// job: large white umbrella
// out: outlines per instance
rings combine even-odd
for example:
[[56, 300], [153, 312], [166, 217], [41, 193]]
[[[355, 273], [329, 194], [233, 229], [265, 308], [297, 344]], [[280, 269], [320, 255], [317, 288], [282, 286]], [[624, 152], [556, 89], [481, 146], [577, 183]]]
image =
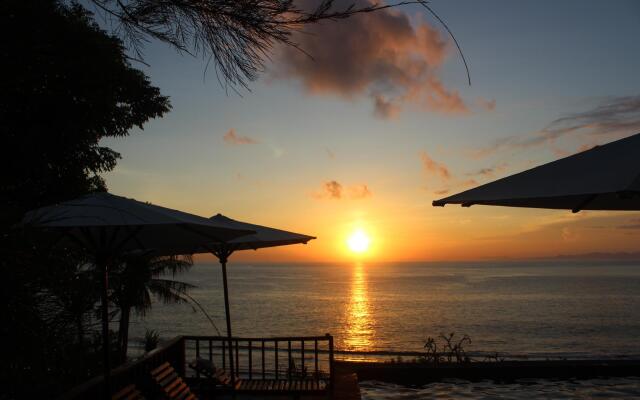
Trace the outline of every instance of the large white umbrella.
[[478, 204], [517, 207], [557, 209], [569, 209], [575, 212], [582, 210], [640, 210], [640, 133], [619, 140], [515, 174], [433, 202], [433, 206], [443, 206], [447, 204], [460, 204], [464, 207]]
[[228, 226], [223, 223], [195, 215], [134, 200], [106, 193], [95, 193], [55, 205], [45, 207], [28, 212], [23, 219], [23, 225], [36, 228], [40, 231], [50, 231], [56, 239], [56, 246], [80, 247], [89, 251], [95, 259], [95, 264], [101, 270], [103, 277], [103, 285], [101, 297], [105, 377], [105, 396], [110, 397], [110, 372], [107, 305], [109, 265], [115, 257], [130, 251], [149, 251], [161, 254], [181, 254], [201, 252], [205, 251], [202, 245], [232, 240], [241, 236], [255, 233], [254, 230]]
[[235, 380], [235, 374], [231, 339], [232, 335], [226, 265], [229, 257], [236, 251], [241, 250], [256, 250], [260, 248], [272, 247], [296, 244], [305, 244], [311, 240], [315, 239], [315, 237], [248, 223], [231, 219], [221, 214], [217, 214], [209, 219], [213, 222], [234, 228], [240, 230], [248, 230], [255, 231], [255, 233], [223, 242], [212, 243], [207, 246], [209, 251], [218, 258], [222, 268], [227, 335], [229, 339], [228, 346], [232, 383], [232, 387]]

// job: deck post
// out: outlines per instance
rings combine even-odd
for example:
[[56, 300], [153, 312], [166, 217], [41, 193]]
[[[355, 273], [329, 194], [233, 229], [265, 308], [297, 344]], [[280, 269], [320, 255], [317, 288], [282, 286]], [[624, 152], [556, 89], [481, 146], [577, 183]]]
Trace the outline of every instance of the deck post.
[[326, 335], [329, 341], [329, 363], [330, 385], [330, 392], [333, 393], [334, 389], [334, 383], [335, 379], [334, 374], [334, 347], [333, 338], [328, 332]]
[[226, 322], [228, 343], [229, 363], [230, 366], [232, 390], [235, 390], [235, 383], [236, 377], [234, 365], [233, 352], [230, 310], [228, 289], [227, 276], [226, 265], [227, 261], [226, 258], [221, 258], [221, 263], [223, 275], [223, 282], [224, 296], [225, 306]]
[[185, 376], [186, 352], [186, 341], [184, 337], [185, 336], [181, 336], [178, 345], [178, 352], [179, 352], [178, 356], [180, 360], [180, 361], [177, 366], [177, 370], [178, 372], [181, 376]]
[[265, 342], [263, 338], [261, 345], [261, 359], [262, 375], [262, 379], [264, 380], [266, 375], [265, 374]]
[[103, 365], [104, 387], [102, 395], [104, 399], [109, 399], [111, 396], [111, 379], [110, 356], [109, 322], [108, 317], [108, 272], [109, 268], [107, 260], [101, 257], [96, 263], [99, 267], [101, 269], [103, 282], [102, 281], [101, 302], [102, 336], [103, 343]]
[[252, 357], [252, 342], [250, 339], [248, 342], [248, 355], [249, 373], [249, 379], [252, 379], [252, 366], [253, 362]]

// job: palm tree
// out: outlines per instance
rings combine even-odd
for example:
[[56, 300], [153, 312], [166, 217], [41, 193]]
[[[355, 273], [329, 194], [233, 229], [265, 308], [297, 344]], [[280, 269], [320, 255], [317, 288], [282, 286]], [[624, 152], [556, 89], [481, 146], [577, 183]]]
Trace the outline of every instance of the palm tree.
[[169, 256], [157, 257], [141, 254], [124, 257], [115, 270], [112, 278], [115, 282], [111, 297], [114, 304], [118, 307], [120, 315], [118, 337], [118, 342], [120, 351], [119, 356], [120, 362], [125, 362], [127, 354], [128, 333], [131, 310], [135, 311], [137, 315], [143, 316], [152, 308], [152, 296], [166, 304], [173, 303], [188, 303], [195, 302], [187, 293], [194, 285], [165, 278], [166, 274], [171, 273], [173, 277], [178, 273], [186, 270], [194, 264], [191, 256]]

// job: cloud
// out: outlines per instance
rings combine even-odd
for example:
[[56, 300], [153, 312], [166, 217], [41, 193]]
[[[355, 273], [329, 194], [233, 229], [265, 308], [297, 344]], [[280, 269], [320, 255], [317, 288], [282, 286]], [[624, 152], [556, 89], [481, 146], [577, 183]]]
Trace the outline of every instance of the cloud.
[[313, 195], [314, 198], [321, 199], [326, 198], [339, 200], [347, 198], [356, 200], [359, 199], [364, 199], [372, 196], [372, 193], [367, 184], [361, 184], [353, 185], [346, 189], [342, 184], [335, 180], [327, 181], [322, 185], [322, 191]]
[[324, 185], [325, 193], [330, 197], [328, 198], [337, 199], [341, 199], [342, 197], [342, 185], [333, 179], [332, 181], [325, 182]]
[[256, 144], [260, 142], [252, 138], [245, 136], [237, 135], [235, 129], [231, 128], [223, 137], [224, 142], [228, 144], [235, 145]]
[[445, 195], [449, 193], [451, 191], [448, 189], [440, 189], [442, 190], [437, 190], [433, 192], [434, 194], [439, 195]]
[[[457, 91], [444, 86], [438, 75], [451, 47], [440, 32], [424, 21], [411, 22], [407, 15], [396, 10], [387, 9], [371, 13], [362, 14], [346, 20], [314, 24], [295, 34], [292, 38], [308, 55], [289, 46], [280, 49], [272, 76], [278, 79], [293, 79], [299, 81], [309, 94], [335, 95], [350, 100], [365, 97], [372, 101], [374, 116], [381, 118], [397, 118], [401, 111], [408, 105], [419, 110], [425, 110], [448, 114], [469, 114], [471, 110]], [[356, 6], [366, 6], [374, 4], [369, 0], [356, 0]]]
[[466, 187], [477, 186], [478, 184], [478, 182], [474, 179], [470, 179], [463, 182], [462, 181], [462, 186]]
[[[498, 139], [486, 147], [472, 152], [473, 157], [484, 157], [501, 150], [520, 149], [525, 149], [551, 143], [552, 144], [558, 139], [571, 134], [591, 136], [590, 142], [581, 146], [578, 151], [584, 151], [583, 147], [592, 147], [597, 144], [593, 142], [593, 136], [602, 135], [608, 135], [625, 136], [640, 131], [640, 96], [607, 97], [594, 107], [584, 112], [574, 113], [563, 116], [554, 120], [540, 131], [521, 136], [511, 136]], [[572, 153], [557, 149], [553, 149], [557, 155], [568, 155]]]
[[465, 174], [468, 176], [476, 176], [486, 178], [492, 178], [501, 173], [505, 171], [508, 167], [508, 163], [503, 163], [489, 167], [487, 167]]
[[572, 132], [584, 130], [591, 134], [612, 134], [620, 132], [627, 133], [631, 133], [640, 130], [640, 95], [635, 96], [609, 97], [593, 108], [584, 112], [571, 114], [557, 119], [551, 122], [548, 127], [543, 130], [547, 135], [548, 138], [555, 138]]
[[351, 187], [350, 190], [350, 197], [353, 199], [361, 199], [366, 198], [372, 196], [371, 192], [366, 184], [362, 184], [360, 185], [356, 185]]
[[441, 163], [434, 161], [424, 150], [420, 154], [421, 159], [423, 168], [424, 171], [430, 174], [434, 174], [440, 177], [443, 181], [447, 181], [451, 179], [451, 174], [447, 166]]
[[384, 96], [378, 94], [374, 96], [374, 115], [379, 118], [384, 119], [395, 119], [399, 116], [401, 109], [400, 107], [392, 102], [385, 99]]

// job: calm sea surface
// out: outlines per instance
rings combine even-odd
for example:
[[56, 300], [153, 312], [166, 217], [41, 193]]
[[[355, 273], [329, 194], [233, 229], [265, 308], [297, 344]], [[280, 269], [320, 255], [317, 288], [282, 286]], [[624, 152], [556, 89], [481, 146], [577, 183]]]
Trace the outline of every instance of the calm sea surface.
[[[548, 262], [300, 264], [255, 264], [231, 263], [228, 268], [233, 332], [236, 336], [280, 336], [333, 334], [338, 349], [364, 351], [421, 351], [426, 337], [451, 332], [470, 335], [472, 341], [467, 350], [534, 357], [640, 357], [640, 263], [618, 262], [557, 262]], [[150, 313], [132, 323], [131, 336], [133, 345], [143, 336], [146, 328], [158, 330], [164, 340], [180, 334], [209, 335], [217, 333], [202, 313], [193, 311], [190, 306], [156, 304]], [[221, 272], [218, 264], [197, 264], [190, 271], [175, 278], [198, 286], [191, 293], [209, 313], [220, 331], [225, 332]]]

